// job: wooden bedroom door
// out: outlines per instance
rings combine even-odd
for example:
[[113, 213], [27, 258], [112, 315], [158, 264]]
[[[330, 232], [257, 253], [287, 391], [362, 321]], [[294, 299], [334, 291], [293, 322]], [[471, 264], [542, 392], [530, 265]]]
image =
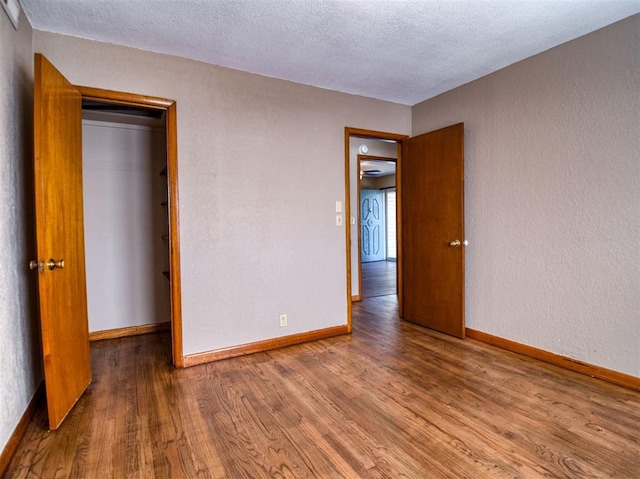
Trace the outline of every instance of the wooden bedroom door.
[[461, 338], [465, 336], [464, 301], [464, 125], [461, 123], [408, 139], [403, 142], [402, 169], [402, 223], [403, 319]]

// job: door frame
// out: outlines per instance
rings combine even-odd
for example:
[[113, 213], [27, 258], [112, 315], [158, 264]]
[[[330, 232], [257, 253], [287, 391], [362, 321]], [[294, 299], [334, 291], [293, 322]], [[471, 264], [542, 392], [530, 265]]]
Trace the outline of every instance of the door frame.
[[80, 92], [83, 99], [90, 99], [108, 103], [119, 104], [154, 110], [166, 111], [166, 127], [165, 134], [166, 138], [169, 228], [170, 299], [171, 344], [172, 348], [172, 361], [174, 366], [180, 368], [184, 367], [184, 361], [182, 341], [182, 320], [179, 227], [178, 172], [177, 141], [177, 103], [173, 100], [156, 97], [74, 85]]
[[[362, 228], [360, 227], [361, 223], [361, 203], [360, 199], [361, 191], [361, 179], [359, 173], [357, 176], [357, 187], [358, 209], [356, 221], [356, 225], [358, 228], [358, 281], [359, 285], [358, 289], [359, 293], [353, 301], [360, 301], [362, 297]], [[397, 192], [397, 176], [398, 162], [396, 158], [392, 158], [357, 154], [357, 164], [360, 170], [360, 163], [362, 160], [377, 161], [388, 161], [396, 163], [396, 176], [395, 187]], [[396, 236], [396, 252], [398, 249], [398, 239]], [[385, 194], [385, 217], [386, 215], [386, 192]], [[398, 278], [396, 278], [396, 290], [397, 288]], [[398, 224], [398, 220], [396, 217], [396, 228]], [[387, 232], [385, 224], [385, 238]], [[396, 214], [398, 213], [398, 209], [396, 206]], [[388, 248], [388, 243], [385, 247]], [[398, 195], [396, 194], [396, 200]]]
[[[397, 229], [397, 280], [398, 304], [400, 315], [402, 315], [402, 300], [403, 296], [402, 277], [402, 225], [401, 221], [402, 203], [401, 197], [402, 179], [402, 142], [410, 136], [406, 135], [349, 127], [345, 127], [344, 137], [345, 151], [345, 209], [346, 259], [347, 321], [348, 332], [352, 332], [352, 269], [351, 264], [352, 260], [351, 245], [351, 191], [352, 187], [351, 178], [350, 143], [350, 137], [367, 139], [386, 140], [396, 141], [397, 154], [396, 167], [396, 207], [397, 215], [396, 219]], [[359, 292], [361, 296], [361, 272], [359, 271]], [[354, 187], [359, 189], [359, 179]], [[358, 250], [362, 247], [358, 243]]]

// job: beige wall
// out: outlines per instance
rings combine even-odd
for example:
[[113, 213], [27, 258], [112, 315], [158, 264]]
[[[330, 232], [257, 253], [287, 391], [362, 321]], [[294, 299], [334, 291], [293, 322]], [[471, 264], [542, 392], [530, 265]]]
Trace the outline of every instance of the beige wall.
[[363, 177], [360, 181], [360, 189], [381, 189], [394, 188], [396, 180], [395, 175], [386, 175], [381, 177]]
[[33, 207], [31, 198], [32, 130], [33, 87], [32, 30], [25, 16], [21, 15], [18, 32], [14, 28], [4, 12], [0, 10], [0, 240], [3, 255], [0, 264], [0, 451], [4, 448], [33, 395], [42, 377], [40, 357], [41, 353], [37, 317], [33, 308], [35, 304], [35, 273], [31, 273], [27, 266], [35, 251], [32, 231]]
[[[403, 133], [410, 131], [410, 107], [344, 94], [158, 54], [36, 31], [34, 35], [34, 50], [46, 56], [75, 84], [160, 96], [178, 101], [178, 139], [182, 292], [185, 354], [198, 353], [347, 323], [345, 227], [335, 226], [335, 201], [345, 201], [344, 168], [344, 127], [348, 126]], [[288, 327], [279, 328], [278, 314], [288, 313]]]
[[467, 248], [466, 306], [468, 327], [625, 373], [640, 376], [640, 119], [640, 16], [635, 16], [526, 60], [413, 107], [413, 136], [461, 121], [465, 122], [465, 193]]

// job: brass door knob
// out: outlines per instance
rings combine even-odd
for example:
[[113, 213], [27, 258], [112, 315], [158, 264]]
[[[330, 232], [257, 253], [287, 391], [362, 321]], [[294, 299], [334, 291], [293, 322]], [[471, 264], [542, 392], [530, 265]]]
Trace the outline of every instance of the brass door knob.
[[29, 266], [30, 270], [34, 270], [37, 269], [40, 271], [44, 271], [44, 262], [42, 261], [32, 260], [29, 262]]
[[452, 241], [449, 244], [449, 246], [453, 247], [468, 246], [468, 241], [466, 240], [461, 241], [457, 239]]
[[55, 259], [50, 258], [48, 262], [47, 260], [46, 266], [50, 269], [48, 270], [54, 270], [55, 268], [62, 269], [64, 268], [64, 260], [62, 259], [58, 261], [53, 260]]

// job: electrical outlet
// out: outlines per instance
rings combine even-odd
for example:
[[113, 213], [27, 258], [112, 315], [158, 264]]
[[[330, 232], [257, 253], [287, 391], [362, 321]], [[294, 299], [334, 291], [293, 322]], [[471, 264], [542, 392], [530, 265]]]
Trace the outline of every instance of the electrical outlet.
[[279, 317], [280, 327], [284, 327], [287, 326], [288, 321], [287, 314], [281, 314]]

